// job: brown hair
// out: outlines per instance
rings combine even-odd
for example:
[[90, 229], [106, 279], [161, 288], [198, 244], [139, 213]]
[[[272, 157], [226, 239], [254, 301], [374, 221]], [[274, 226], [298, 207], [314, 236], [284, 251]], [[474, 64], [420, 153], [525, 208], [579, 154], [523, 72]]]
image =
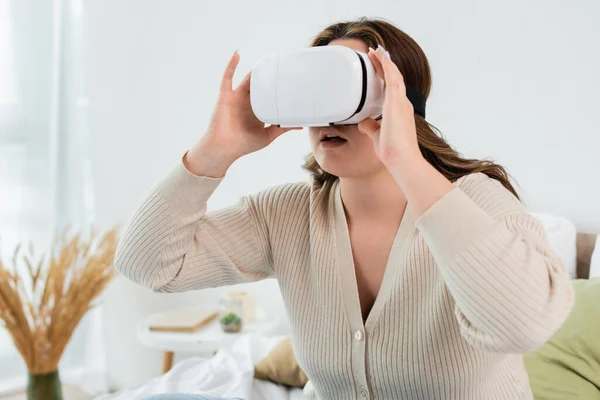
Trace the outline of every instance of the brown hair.
[[[379, 44], [389, 51], [391, 58], [401, 71], [407, 83], [411, 85], [427, 98], [431, 88], [431, 74], [428, 60], [420, 46], [407, 34], [387, 21], [380, 19], [369, 19], [364, 17], [354, 21], [341, 22], [328, 26], [314, 38], [311, 46], [325, 46], [335, 39], [348, 38], [358, 39], [364, 42], [367, 46], [376, 48]], [[428, 162], [449, 180], [453, 182], [466, 175], [473, 173], [481, 172], [498, 181], [515, 196], [519, 199], [518, 194], [510, 182], [508, 173], [503, 167], [488, 160], [468, 159], [464, 158], [446, 142], [439, 130], [419, 115], [414, 114], [418, 142], [422, 154]], [[315, 179], [322, 182], [338, 178], [321, 169], [311, 152], [307, 157], [303, 168], [311, 173]]]

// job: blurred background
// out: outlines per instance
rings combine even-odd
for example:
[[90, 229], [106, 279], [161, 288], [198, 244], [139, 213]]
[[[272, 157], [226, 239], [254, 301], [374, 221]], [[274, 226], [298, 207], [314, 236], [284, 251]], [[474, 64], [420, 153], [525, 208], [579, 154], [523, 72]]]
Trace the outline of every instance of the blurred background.
[[[211, 2], [196, 0], [0, 0], [0, 246], [3, 255], [9, 254], [17, 243], [29, 239], [43, 246], [58, 227], [67, 224], [84, 229], [94, 225], [103, 230], [119, 223], [123, 228], [147, 192], [180, 161], [181, 156], [205, 131], [218, 91], [221, 74], [233, 50], [239, 50], [241, 59], [234, 83], [238, 82], [260, 57], [269, 52], [307, 47], [313, 36], [330, 23], [362, 16], [386, 18], [412, 36], [426, 52], [433, 72], [433, 87], [428, 103], [428, 120], [440, 129], [454, 147], [468, 157], [491, 158], [505, 166], [517, 184], [528, 210], [565, 216], [581, 231], [600, 232], [600, 186], [598, 182], [600, 138], [596, 120], [600, 106], [600, 23], [600, 3], [595, 0], [416, 1], [396, 0], [306, 0], [293, 2], [269, 0]], [[94, 393], [140, 384], [160, 373], [162, 352], [140, 344], [135, 327], [146, 315], [186, 305], [214, 304], [226, 288], [170, 295], [156, 294], [118, 276], [104, 293], [101, 304], [84, 317], [61, 362], [61, 378]], [[309, 180], [301, 166], [310, 149], [306, 130], [286, 133], [272, 145], [235, 163], [209, 203], [209, 210], [231, 205], [241, 196], [284, 182]], [[8, 335], [0, 327], [0, 394], [24, 386], [26, 370]], [[269, 315], [286, 323], [277, 283], [271, 280], [240, 287], [255, 294], [258, 303]], [[181, 351], [175, 361], [187, 357]]]

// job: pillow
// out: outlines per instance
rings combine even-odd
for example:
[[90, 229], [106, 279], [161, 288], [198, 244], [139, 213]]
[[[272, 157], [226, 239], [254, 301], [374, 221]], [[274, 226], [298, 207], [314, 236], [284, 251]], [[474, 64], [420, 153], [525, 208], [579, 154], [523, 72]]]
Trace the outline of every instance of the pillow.
[[291, 337], [286, 337], [269, 352], [266, 357], [255, 365], [254, 372], [254, 377], [258, 379], [271, 381], [275, 383], [281, 384], [292, 387], [297, 387], [301, 388], [305, 386], [308, 381], [308, 378], [297, 363], [292, 347]]
[[572, 280], [575, 293], [575, 303], [571, 313], [563, 325], [553, 336], [550, 340], [539, 349], [525, 356], [525, 366], [529, 376], [531, 388], [536, 400], [546, 400], [583, 399], [587, 400], [600, 399], [600, 278], [586, 280]]
[[562, 259], [565, 263], [568, 272], [571, 279], [577, 279], [577, 248], [576, 244], [577, 232], [575, 225], [569, 220], [563, 217], [548, 214], [536, 213], [529, 213], [540, 221], [544, 229], [551, 247]]

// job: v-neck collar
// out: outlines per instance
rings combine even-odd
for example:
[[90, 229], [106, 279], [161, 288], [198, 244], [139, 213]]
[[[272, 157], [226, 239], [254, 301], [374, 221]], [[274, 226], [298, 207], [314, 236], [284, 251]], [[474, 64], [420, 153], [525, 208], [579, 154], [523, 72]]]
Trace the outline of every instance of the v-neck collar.
[[401, 257], [407, 247], [407, 241], [409, 234], [414, 226], [414, 215], [409, 204], [407, 204], [394, 240], [386, 265], [380, 288], [373, 305], [364, 323], [360, 304], [357, 280], [350, 238], [350, 234], [341, 197], [341, 186], [339, 179], [334, 183], [333, 191], [335, 214], [335, 234], [337, 254], [337, 266], [340, 277], [346, 313], [352, 326], [361, 326], [367, 331], [371, 331], [377, 320], [396, 280], [400, 266]]

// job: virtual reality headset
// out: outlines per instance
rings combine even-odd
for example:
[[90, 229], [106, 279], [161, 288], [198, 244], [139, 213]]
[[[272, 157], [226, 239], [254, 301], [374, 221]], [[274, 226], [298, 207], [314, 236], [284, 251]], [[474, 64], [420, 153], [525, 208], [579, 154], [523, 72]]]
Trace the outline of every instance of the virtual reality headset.
[[[268, 55], [256, 63], [251, 74], [250, 91], [250, 101], [253, 112], [260, 121], [284, 127], [302, 127], [356, 124], [368, 117], [376, 119], [381, 118], [384, 98], [384, 82], [377, 74], [367, 54], [345, 46], [329, 45], [315, 47], [294, 51], [275, 53]], [[408, 98], [412, 103], [416, 113], [425, 118], [425, 98], [410, 85], [406, 85]]]

